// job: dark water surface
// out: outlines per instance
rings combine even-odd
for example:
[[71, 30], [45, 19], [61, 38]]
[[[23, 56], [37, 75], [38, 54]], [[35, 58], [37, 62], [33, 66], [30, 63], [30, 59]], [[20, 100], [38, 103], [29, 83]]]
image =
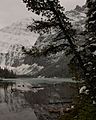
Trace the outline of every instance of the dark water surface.
[[[71, 79], [34, 79], [24, 78], [22, 79], [9, 79], [1, 81], [0, 82], [0, 120], [38, 120], [51, 120], [56, 119], [53, 114], [50, 114], [54, 111], [53, 110], [58, 108], [58, 110], [62, 108], [63, 107], [64, 109], [64, 105], [72, 103], [72, 100], [75, 94], [77, 94], [74, 84]], [[68, 82], [65, 82], [66, 81]], [[56, 116], [57, 118], [57, 115]]]

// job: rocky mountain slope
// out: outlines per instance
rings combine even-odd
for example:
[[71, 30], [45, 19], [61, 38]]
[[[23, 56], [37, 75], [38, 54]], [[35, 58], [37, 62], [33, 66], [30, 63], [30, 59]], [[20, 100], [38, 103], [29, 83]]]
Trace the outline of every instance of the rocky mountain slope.
[[[22, 50], [22, 46], [29, 47], [31, 47], [35, 42], [35, 46], [36, 46], [40, 49], [44, 46], [49, 44], [49, 41], [53, 41], [52, 40], [57, 38], [58, 32], [58, 31], [51, 34], [45, 34], [39, 37], [39, 35], [29, 31], [27, 27], [32, 22], [32, 18], [29, 18], [25, 19], [16, 23], [14, 23], [10, 26], [8, 26], [0, 30], [0, 66], [3, 67], [8, 67], [6, 68], [11, 69], [15, 72], [20, 75], [31, 75], [34, 77], [69, 77], [68, 66], [67, 67], [68, 59], [69, 58], [66, 58], [63, 52], [57, 53], [56, 55], [52, 55], [45, 57], [44, 56], [37, 58], [39, 57], [35, 57], [35, 58], [31, 56], [23, 54]], [[76, 7], [74, 10], [68, 11], [66, 13], [74, 27], [80, 31], [84, 30], [85, 18], [86, 17], [85, 13], [85, 9], [84, 5], [83, 7], [76, 6]], [[62, 35], [61, 37], [61, 43], [62, 41]]]

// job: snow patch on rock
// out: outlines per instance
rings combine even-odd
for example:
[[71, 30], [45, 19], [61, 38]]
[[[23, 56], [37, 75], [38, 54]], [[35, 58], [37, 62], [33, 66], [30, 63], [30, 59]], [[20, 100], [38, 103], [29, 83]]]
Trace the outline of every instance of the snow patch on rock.
[[16, 74], [21, 75], [32, 75], [36, 73], [44, 68], [43, 66], [38, 66], [35, 62], [33, 65], [23, 64], [22, 65], [15, 68], [16, 67], [11, 67], [7, 69], [12, 69]]

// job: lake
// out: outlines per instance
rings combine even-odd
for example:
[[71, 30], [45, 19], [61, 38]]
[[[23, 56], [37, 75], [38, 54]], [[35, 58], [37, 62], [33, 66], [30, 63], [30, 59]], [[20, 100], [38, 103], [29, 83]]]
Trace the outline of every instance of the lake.
[[[54, 78], [55, 79], [49, 78], [20, 78], [16, 79], [5, 79], [2, 81], [0, 81], [0, 120], [40, 120], [56, 120], [59, 114], [58, 113], [60, 112], [61, 108], [65, 108], [64, 109], [70, 104], [72, 104], [73, 98], [77, 93], [75, 82], [68, 78], [64, 79], [60, 79]], [[54, 111], [55, 108], [56, 113], [52, 111]]]

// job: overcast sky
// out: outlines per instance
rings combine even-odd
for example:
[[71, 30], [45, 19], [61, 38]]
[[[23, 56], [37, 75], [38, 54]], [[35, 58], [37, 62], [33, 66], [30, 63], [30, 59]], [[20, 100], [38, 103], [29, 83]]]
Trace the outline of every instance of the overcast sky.
[[[23, 4], [22, 0], [0, 0], [0, 28], [4, 27], [5, 26], [9, 25], [14, 22], [21, 19], [28, 17], [32, 14], [31, 13], [27, 11], [27, 10], [24, 3]], [[77, 4], [80, 5], [84, 5], [84, 4], [86, 0], [60, 0], [62, 5], [67, 9], [65, 10], [69, 10], [75, 8], [75, 7]]]

